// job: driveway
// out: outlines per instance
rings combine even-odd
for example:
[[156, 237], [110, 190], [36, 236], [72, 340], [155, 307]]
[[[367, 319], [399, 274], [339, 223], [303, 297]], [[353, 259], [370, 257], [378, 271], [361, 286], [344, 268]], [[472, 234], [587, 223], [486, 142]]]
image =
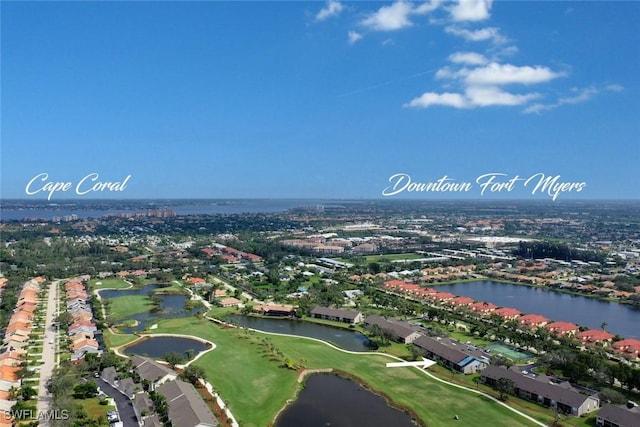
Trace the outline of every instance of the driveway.
[[90, 378], [89, 381], [95, 381], [101, 390], [110, 397], [114, 398], [119, 414], [120, 418], [123, 423], [124, 427], [137, 427], [139, 426], [133, 407], [132, 402], [129, 398], [125, 396], [119, 391], [106, 382], [101, 378]]

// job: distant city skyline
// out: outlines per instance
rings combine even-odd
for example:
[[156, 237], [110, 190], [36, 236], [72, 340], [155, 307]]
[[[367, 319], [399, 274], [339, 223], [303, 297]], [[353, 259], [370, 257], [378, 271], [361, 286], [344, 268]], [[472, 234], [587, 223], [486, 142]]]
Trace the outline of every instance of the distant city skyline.
[[407, 2], [343, 2], [333, 0], [301, 2], [2, 2], [2, 130], [0, 198], [55, 201], [77, 199], [381, 199], [442, 200], [446, 199], [553, 200], [640, 199], [640, 63], [638, 59], [640, 2], [496, 2], [489, 0]]

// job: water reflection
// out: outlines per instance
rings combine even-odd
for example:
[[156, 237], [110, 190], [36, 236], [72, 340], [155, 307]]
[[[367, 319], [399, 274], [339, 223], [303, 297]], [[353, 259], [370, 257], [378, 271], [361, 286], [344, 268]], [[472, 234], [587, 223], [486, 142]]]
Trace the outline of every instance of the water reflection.
[[278, 319], [236, 315], [231, 315], [224, 319], [230, 323], [240, 326], [268, 332], [272, 332], [307, 337], [315, 338], [330, 342], [344, 349], [352, 351], [370, 351], [375, 348], [375, 345], [369, 341], [367, 337], [357, 332], [295, 319]]
[[415, 424], [409, 415], [397, 409], [390, 407], [384, 399], [354, 382], [332, 374], [313, 374], [307, 380], [304, 388], [300, 393], [297, 400], [283, 412], [276, 422], [276, 427], [371, 427], [415, 427]]

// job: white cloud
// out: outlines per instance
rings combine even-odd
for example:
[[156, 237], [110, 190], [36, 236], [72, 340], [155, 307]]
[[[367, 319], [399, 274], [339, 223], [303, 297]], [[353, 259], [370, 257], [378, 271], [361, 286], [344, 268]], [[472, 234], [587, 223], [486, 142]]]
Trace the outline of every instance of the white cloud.
[[517, 84], [532, 84], [544, 82], [552, 80], [564, 74], [555, 72], [546, 67], [540, 66], [516, 66], [509, 64], [499, 64], [494, 62], [484, 67], [478, 68], [471, 70], [465, 78], [466, 83], [472, 85], [494, 85]]
[[427, 92], [405, 104], [404, 107], [413, 108], [428, 108], [432, 106], [446, 106], [461, 109], [468, 109], [480, 107], [499, 106], [516, 106], [525, 104], [530, 101], [540, 97], [539, 93], [517, 94], [506, 92], [496, 87], [485, 86], [479, 87], [472, 86], [467, 88], [464, 94], [447, 92], [443, 93]]
[[449, 60], [454, 63], [459, 63], [473, 65], [482, 65], [487, 63], [489, 61], [483, 55], [473, 52], [457, 52], [449, 55]]
[[349, 44], [354, 44], [361, 39], [362, 39], [363, 36], [359, 33], [355, 31], [349, 31], [348, 34], [348, 38]]
[[413, 25], [410, 19], [410, 15], [423, 15], [431, 12], [437, 9], [445, 0], [431, 0], [414, 7], [412, 3], [403, 0], [399, 0], [388, 6], [383, 6], [377, 11], [371, 14], [361, 22], [361, 24], [375, 31], [393, 31], [412, 26]]
[[455, 93], [444, 93], [440, 94], [432, 92], [427, 92], [405, 104], [404, 107], [421, 108], [427, 108], [434, 105], [448, 106], [458, 108], [468, 108], [469, 106], [467, 100], [463, 95]]
[[571, 90], [573, 95], [559, 98], [556, 102], [547, 104], [537, 103], [530, 106], [523, 111], [525, 114], [538, 113], [554, 109], [564, 105], [571, 105], [586, 102], [603, 91], [613, 91], [618, 92], [622, 90], [622, 87], [614, 84], [605, 86], [603, 90], [599, 89], [595, 86], [591, 86], [586, 88], [574, 88]]
[[409, 15], [413, 9], [411, 4], [401, 0], [396, 2], [389, 6], [382, 7], [377, 11], [362, 21], [362, 24], [374, 30], [381, 31], [389, 31], [398, 30], [412, 25], [409, 19]]
[[494, 27], [488, 27], [476, 30], [469, 30], [455, 26], [448, 26], [444, 29], [446, 33], [461, 37], [468, 41], [491, 41], [497, 44], [506, 42], [506, 38], [501, 35], [498, 28]]
[[429, 13], [437, 9], [444, 1], [445, 0], [431, 0], [425, 2], [418, 6], [413, 9], [412, 13], [420, 15]]
[[494, 0], [458, 0], [456, 4], [448, 9], [453, 20], [458, 22], [463, 21], [479, 21], [488, 19], [490, 16], [490, 11], [493, 1]]
[[491, 106], [515, 106], [524, 104], [532, 100], [540, 97], [540, 94], [535, 93], [523, 94], [514, 94], [506, 92], [494, 86], [471, 86], [466, 89], [465, 94], [468, 99], [470, 104], [474, 106], [484, 107]]
[[324, 8], [319, 11], [316, 16], [316, 21], [322, 21], [327, 19], [333, 16], [337, 16], [344, 8], [340, 2], [336, 0], [329, 0]]

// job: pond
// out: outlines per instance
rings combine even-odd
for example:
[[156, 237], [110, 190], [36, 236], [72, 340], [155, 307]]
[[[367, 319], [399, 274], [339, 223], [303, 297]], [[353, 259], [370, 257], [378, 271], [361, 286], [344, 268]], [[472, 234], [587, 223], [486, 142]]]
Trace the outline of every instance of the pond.
[[330, 427], [416, 427], [415, 423], [407, 413], [389, 406], [385, 399], [368, 390], [356, 382], [331, 374], [313, 374], [307, 380], [296, 401], [284, 410], [276, 421], [276, 427]]
[[172, 352], [176, 352], [184, 356], [188, 350], [193, 350], [195, 355], [208, 349], [209, 345], [201, 341], [183, 337], [156, 336], [138, 342], [126, 348], [123, 352], [128, 355], [132, 354], [143, 355], [155, 358], [161, 358], [167, 353]]
[[472, 298], [477, 301], [487, 301], [502, 307], [509, 307], [517, 309], [526, 314], [539, 314], [555, 321], [565, 321], [595, 329], [600, 329], [603, 322], [607, 324], [606, 328], [609, 332], [626, 337], [640, 338], [640, 309], [629, 305], [611, 302], [534, 287], [489, 281], [478, 281], [474, 282], [432, 286], [439, 292], [449, 292], [453, 294]]
[[[204, 310], [204, 307], [198, 306], [188, 310], [184, 307], [187, 301], [187, 296], [180, 294], [167, 294], [158, 293], [154, 294], [160, 299], [160, 305], [158, 310], [147, 311], [129, 316], [122, 320], [135, 323], [135, 326], [127, 327], [119, 327], [119, 329], [125, 333], [134, 333], [142, 331], [153, 323], [161, 319], [187, 317], [192, 316]], [[136, 288], [121, 290], [100, 290], [99, 293], [102, 299], [114, 299], [112, 303], [117, 304], [117, 298], [134, 295], [142, 295], [146, 296], [150, 293], [167, 285], [151, 284]]]
[[271, 332], [299, 336], [315, 338], [332, 343], [343, 349], [353, 351], [370, 351], [376, 348], [374, 344], [370, 342], [368, 338], [362, 334], [357, 332], [325, 325], [294, 319], [278, 319], [236, 315], [231, 315], [224, 319], [229, 323], [240, 326], [267, 332]]

